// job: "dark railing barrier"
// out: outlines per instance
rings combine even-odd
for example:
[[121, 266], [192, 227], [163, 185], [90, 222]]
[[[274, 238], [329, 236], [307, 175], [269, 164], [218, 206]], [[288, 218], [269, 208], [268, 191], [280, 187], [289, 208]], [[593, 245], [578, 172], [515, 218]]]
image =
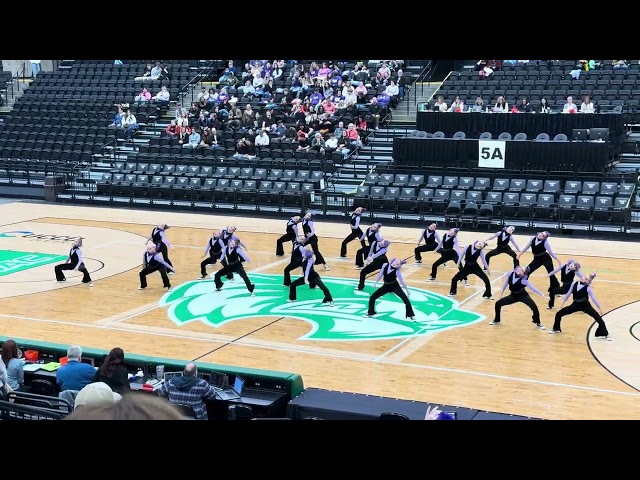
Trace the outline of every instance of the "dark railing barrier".
[[544, 204], [524, 204], [501, 202], [479, 201], [476, 209], [465, 209], [470, 202], [456, 202], [435, 197], [404, 197], [396, 195], [374, 195], [312, 189], [302, 192], [234, 189], [230, 188], [212, 189], [201, 187], [123, 183], [118, 184], [101, 182], [82, 176], [75, 176], [67, 185], [67, 190], [58, 196], [58, 201], [68, 200], [112, 204], [158, 206], [162, 208], [169, 206], [185, 210], [229, 212], [260, 212], [260, 216], [277, 216], [283, 212], [293, 213], [311, 210], [318, 216], [347, 218], [352, 209], [359, 206], [365, 207], [364, 216], [373, 221], [391, 220], [406, 223], [422, 223], [426, 221], [439, 221], [452, 226], [469, 225], [476, 227], [481, 225], [496, 226], [510, 224], [527, 228], [542, 227], [552, 230], [565, 230], [606, 231], [628, 233], [632, 223], [633, 200], [637, 192], [632, 193], [623, 207], [619, 205], [604, 209], [594, 207], [582, 208], [578, 205]]
[[407, 113], [409, 116], [411, 105], [418, 105], [417, 99], [418, 97], [418, 84], [420, 88], [420, 95], [424, 95], [424, 83], [429, 82], [434, 71], [434, 66], [432, 61], [429, 61], [425, 67], [421, 71], [411, 85], [405, 92], [405, 98]]

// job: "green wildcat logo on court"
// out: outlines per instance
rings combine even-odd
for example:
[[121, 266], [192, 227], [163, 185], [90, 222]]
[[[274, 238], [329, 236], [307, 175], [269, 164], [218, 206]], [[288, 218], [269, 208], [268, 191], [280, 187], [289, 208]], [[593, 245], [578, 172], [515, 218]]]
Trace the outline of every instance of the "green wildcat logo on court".
[[37, 253], [33, 252], [27, 252], [7, 250], [0, 250], [0, 277], [21, 271], [51, 263], [64, 261], [68, 257], [58, 255]]
[[282, 275], [250, 273], [250, 279], [255, 285], [255, 296], [250, 296], [243, 281], [239, 278], [234, 282], [225, 281], [224, 286], [220, 292], [216, 292], [212, 281], [193, 281], [180, 285], [160, 299], [160, 306], [168, 306], [168, 315], [178, 326], [198, 320], [217, 328], [232, 321], [257, 317], [296, 318], [309, 322], [313, 328], [300, 340], [342, 341], [392, 339], [426, 335], [479, 322], [486, 318], [478, 313], [458, 309], [458, 303], [447, 297], [410, 286], [410, 298], [416, 315], [415, 322], [406, 319], [404, 304], [393, 294], [386, 295], [376, 302], [377, 316], [369, 318], [363, 316], [367, 311], [370, 294], [374, 291], [373, 285], [368, 282], [364, 291], [354, 291], [356, 283], [353, 279], [321, 277], [334, 298], [334, 307], [322, 303], [323, 295], [319, 288], [311, 289], [306, 285], [299, 286], [297, 291], [298, 301], [291, 303], [287, 302], [289, 290], [282, 287], [283, 279]]

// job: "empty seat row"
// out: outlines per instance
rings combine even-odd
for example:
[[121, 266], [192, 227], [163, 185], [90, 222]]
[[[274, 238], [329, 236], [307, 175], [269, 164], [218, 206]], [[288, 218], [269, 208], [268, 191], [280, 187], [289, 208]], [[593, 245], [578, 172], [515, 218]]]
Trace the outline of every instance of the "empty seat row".
[[293, 169], [241, 167], [186, 165], [160, 164], [151, 164], [127, 162], [116, 162], [111, 173], [142, 175], [167, 175], [179, 177], [193, 177], [260, 180], [277, 180], [307, 182], [319, 183], [324, 177], [323, 171], [298, 169]]

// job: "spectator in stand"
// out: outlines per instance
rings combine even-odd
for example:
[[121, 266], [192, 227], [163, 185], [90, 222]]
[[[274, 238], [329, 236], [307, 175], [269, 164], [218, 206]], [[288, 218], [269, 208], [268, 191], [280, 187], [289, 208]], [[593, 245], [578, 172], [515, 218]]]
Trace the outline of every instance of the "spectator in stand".
[[180, 126], [177, 138], [179, 146], [180, 145], [184, 145], [189, 142], [188, 141], [189, 137], [191, 133], [191, 129], [187, 120], [187, 122]]
[[321, 133], [320, 132], [316, 132], [312, 140], [311, 144], [310, 149], [319, 152], [320, 154], [324, 154], [325, 153], [325, 149], [326, 143]]
[[156, 62], [150, 73], [151, 78], [152, 80], [156, 80], [161, 78], [163, 74], [163, 68], [161, 62]]
[[210, 138], [211, 142], [210, 145], [215, 154], [217, 152], [223, 154], [224, 152], [224, 146], [222, 145], [224, 140], [222, 135], [218, 133], [218, 130], [214, 127], [210, 129], [210, 133], [211, 131]]
[[373, 121], [373, 128], [378, 131], [379, 128], [380, 120], [383, 116], [384, 110], [379, 104], [376, 97], [372, 97], [371, 102], [368, 107], [369, 113]]
[[140, 394], [138, 395], [129, 395], [123, 396], [121, 400], [114, 402], [106, 401], [84, 406], [65, 418], [65, 420], [104, 420], [108, 421], [127, 420], [184, 420], [184, 416], [174, 407], [168, 401], [150, 395]]
[[212, 133], [210, 128], [205, 126], [206, 127], [201, 127], [202, 132], [201, 136], [200, 147], [202, 148], [211, 147], [212, 141]]
[[7, 373], [7, 377], [6, 384], [14, 391], [25, 391], [24, 378], [24, 362], [19, 358], [17, 346], [15, 340], [9, 339], [3, 343], [1, 351], [1, 362], [5, 366]]
[[209, 98], [210, 94], [204, 85], [198, 95], [197, 100], [200, 104], [203, 100], [205, 104], [208, 103]]
[[152, 99], [155, 103], [161, 106], [169, 106], [170, 100], [170, 93], [167, 88], [167, 87], [163, 85], [160, 90]]
[[124, 351], [117, 347], [112, 349], [96, 372], [93, 381], [106, 383], [114, 392], [122, 394], [130, 391], [130, 386], [127, 368], [124, 364]]
[[127, 109], [126, 113], [122, 120], [122, 125], [125, 130], [124, 133], [124, 137], [126, 141], [132, 140], [132, 135], [140, 129], [139, 125], [135, 116], [131, 113], [130, 109]]
[[585, 96], [582, 103], [580, 107], [580, 113], [595, 113], [595, 108], [590, 96], [589, 95], [585, 95]]
[[233, 72], [229, 72], [224, 79], [220, 79], [219, 84], [228, 87], [234, 87], [238, 84], [239, 80], [235, 75]]
[[283, 71], [282, 66], [279, 65], [274, 62], [274, 66], [272, 74], [272, 78], [275, 80], [277, 80], [283, 75]]
[[143, 102], [147, 102], [151, 100], [151, 93], [148, 91], [146, 87], [144, 87], [139, 94], [135, 96], [134, 101], [142, 103]]
[[475, 102], [472, 107], [471, 107], [473, 111], [483, 111], [484, 109], [484, 101], [482, 97], [478, 96], [475, 101]]
[[117, 112], [114, 117], [112, 124], [108, 126], [110, 127], [115, 128], [122, 128], [122, 120], [124, 116], [124, 112], [121, 106], [117, 106]]
[[516, 103], [517, 112], [522, 113], [527, 113], [531, 112], [531, 106], [526, 97], [524, 97], [519, 101]]
[[236, 143], [236, 153], [232, 156], [237, 159], [251, 158], [255, 158], [255, 147], [249, 140], [245, 138], [240, 138]]
[[357, 86], [355, 87], [354, 92], [356, 95], [358, 104], [359, 103], [366, 103], [368, 90], [366, 86], [365, 86], [363, 82], [358, 82]]
[[195, 150], [199, 148], [201, 143], [201, 136], [197, 129], [193, 128], [188, 138], [188, 143], [184, 143], [182, 147], [187, 147], [193, 149], [191, 150]]
[[377, 73], [382, 80], [386, 80], [390, 78], [391, 76], [391, 71], [388, 66], [386, 62], [385, 63], [384, 61], [378, 69]]
[[539, 109], [540, 113], [549, 113], [551, 112], [551, 108], [548, 103], [546, 98], [544, 97], [543, 96], [540, 100], [540, 104]]
[[391, 97], [385, 92], [387, 91], [384, 91], [376, 96], [379, 105], [382, 106], [386, 108], [390, 105]]
[[247, 80], [244, 85], [237, 90], [241, 93], [242, 93], [242, 98], [245, 98], [250, 99], [254, 96], [255, 92], [255, 88], [250, 80]]
[[433, 106], [433, 110], [436, 111], [445, 112], [448, 110], [447, 105], [442, 96], [438, 96], [437, 100], [436, 101]]
[[350, 123], [346, 131], [346, 138], [347, 146], [351, 151], [355, 151], [357, 148], [362, 147], [362, 142], [359, 134], [354, 123]]
[[121, 400], [122, 396], [114, 391], [104, 382], [95, 382], [87, 385], [78, 392], [74, 399], [74, 411], [94, 406], [112, 405]]
[[154, 67], [152, 63], [147, 63], [145, 72], [141, 76], [135, 77], [134, 81], [154, 80], [158, 78], [152, 78], [152, 73], [154, 69]]
[[573, 114], [578, 112], [577, 104], [573, 103], [573, 99], [572, 96], [568, 96], [566, 102], [563, 107], [563, 113], [566, 113]]
[[162, 385], [158, 392], [159, 395], [168, 399], [171, 404], [178, 405], [185, 405], [192, 408], [197, 419], [207, 419], [206, 400], [214, 398], [216, 391], [206, 380], [197, 377], [197, 367], [194, 363], [190, 363], [185, 366], [182, 376], [172, 378]]
[[270, 139], [267, 133], [267, 130], [263, 129], [261, 129], [259, 135], [256, 137], [255, 142], [256, 147], [265, 147], [269, 146], [270, 142]]
[[59, 368], [56, 373], [56, 383], [61, 391], [70, 390], [75, 391], [79, 391], [92, 382], [97, 370], [90, 364], [82, 362], [82, 350], [80, 346], [76, 345], [70, 345], [67, 350], [67, 363]]
[[367, 122], [364, 120], [363, 116], [358, 116], [355, 123], [356, 130], [361, 140], [363, 145], [365, 145], [366, 139], [366, 137], [368, 133], [368, 127]]
[[170, 124], [169, 124], [165, 130], [165, 137], [169, 139], [169, 144], [172, 145], [174, 144], [179, 134], [180, 127], [177, 124], [175, 120], [171, 120]]
[[492, 109], [492, 112], [497, 113], [506, 113], [510, 110], [508, 110], [508, 105], [503, 96], [499, 96], [497, 99], [495, 104]]
[[338, 149], [338, 140], [335, 135], [334, 133], [329, 133], [328, 138], [325, 142], [324, 145], [324, 152], [328, 157], [332, 153]]
[[398, 69], [395, 74], [394, 79], [398, 87], [398, 94], [399, 100], [403, 100], [405, 93], [406, 89], [410, 87], [411, 81], [411, 76], [409, 73], [405, 73], [402, 69]]
[[614, 60], [613, 63], [613, 67], [611, 67], [615, 70], [624, 69], [628, 69], [629, 67], [625, 60]]
[[394, 80], [390, 79], [385, 91], [385, 92], [390, 98], [389, 104], [392, 108], [396, 108], [398, 104], [398, 98], [399, 90], [397, 85]]
[[464, 101], [458, 96], [457, 95], [451, 105], [447, 111], [450, 112], [464, 112], [465, 107], [464, 105]]
[[179, 124], [178, 119], [179, 121], [183, 117], [183, 113], [186, 116], [188, 112], [187, 111], [180, 102], [176, 105], [175, 118], [176, 122]]

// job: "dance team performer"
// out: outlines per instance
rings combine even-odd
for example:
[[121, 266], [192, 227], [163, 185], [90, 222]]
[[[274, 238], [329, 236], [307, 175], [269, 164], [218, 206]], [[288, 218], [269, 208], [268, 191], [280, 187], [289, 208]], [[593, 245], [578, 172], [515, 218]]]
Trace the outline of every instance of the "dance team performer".
[[286, 225], [286, 230], [285, 234], [278, 238], [276, 245], [276, 256], [282, 256], [285, 254], [283, 244], [289, 241], [292, 242], [297, 238], [299, 234], [298, 229], [298, 225], [302, 218], [298, 215], [291, 217], [288, 221]]
[[371, 247], [367, 260], [369, 263], [360, 272], [360, 278], [356, 290], [363, 290], [365, 285], [365, 279], [367, 275], [381, 268], [385, 264], [389, 262], [386, 254], [390, 245], [389, 241], [383, 239], [382, 241], [375, 241]]
[[[371, 295], [368, 305], [368, 311], [365, 317], [371, 317], [376, 314], [375, 307], [375, 303], [377, 299], [389, 293], [393, 293], [401, 299], [405, 305], [405, 314], [408, 319], [415, 321], [415, 313], [409, 300], [410, 292], [402, 277], [400, 270], [402, 265], [407, 262], [394, 257], [389, 263], [385, 263], [381, 268], [374, 285], [376, 288], [380, 279], [383, 279], [384, 284]], [[401, 286], [404, 287], [405, 291], [402, 290]]]
[[560, 272], [561, 276], [560, 282], [561, 284], [558, 288], [552, 289], [549, 293], [549, 300], [547, 309], [552, 310], [554, 307], [555, 299], [556, 295], [563, 295], [568, 292], [575, 278], [581, 278], [582, 276], [580, 271], [581, 265], [570, 258], [566, 264], [558, 266], [558, 267], [548, 274], [550, 276]]
[[516, 230], [514, 226], [505, 226], [502, 230], [496, 233], [484, 241], [486, 243], [497, 237], [497, 247], [489, 252], [486, 256], [487, 265], [489, 265], [492, 257], [502, 254], [507, 254], [513, 259], [513, 269], [520, 265], [517, 254], [514, 251], [509, 244], [510, 243], [514, 246], [516, 251], [520, 252], [520, 249], [515, 240], [512, 233]]
[[217, 263], [220, 257], [224, 244], [222, 241], [222, 236], [221, 232], [214, 231], [211, 237], [208, 241], [204, 252], [203, 257], [207, 256], [209, 253], [209, 257], [202, 261], [200, 265], [201, 273], [200, 279], [205, 279], [207, 275], [206, 269], [207, 265], [213, 265]]
[[67, 281], [63, 271], [68, 270], [75, 270], [83, 273], [82, 283], [86, 284], [90, 287], [93, 287], [93, 283], [89, 273], [84, 263], [82, 252], [81, 248], [83, 244], [83, 238], [79, 237], [76, 241], [73, 242], [67, 258], [64, 263], [56, 265], [54, 268], [55, 275], [58, 282], [62, 282]]
[[357, 207], [352, 213], [350, 217], [350, 223], [351, 233], [342, 241], [340, 253], [340, 258], [346, 258], [347, 254], [347, 246], [351, 241], [356, 240], [360, 240], [361, 246], [363, 249], [365, 246], [364, 240], [362, 240], [363, 231], [360, 227], [361, 215], [363, 211], [363, 207]]
[[[529, 282], [526, 269], [518, 265], [507, 275], [500, 294], [500, 298], [495, 305], [495, 315], [493, 320], [489, 325], [499, 325], [501, 322], [501, 309], [505, 306], [511, 305], [517, 303], [524, 303], [532, 312], [532, 321], [537, 328], [544, 330], [545, 328], [541, 323], [539, 310], [534, 301], [526, 290], [527, 287], [539, 295], [544, 297], [545, 295]], [[508, 286], [511, 294], [503, 298], [503, 294]]]
[[[418, 246], [414, 250], [415, 264], [422, 264], [422, 255], [420, 254], [430, 251], [435, 251], [441, 242], [441, 239], [437, 231], [437, 224], [434, 222], [422, 231], [421, 235], [418, 242]], [[422, 241], [426, 242], [422, 245], [421, 245]]]
[[358, 250], [356, 254], [355, 265], [355, 269], [360, 269], [364, 268], [364, 259], [368, 254], [373, 244], [377, 241], [381, 241], [382, 237], [379, 231], [382, 226], [382, 223], [375, 223], [368, 227], [367, 229], [360, 238], [361, 242], [364, 242], [364, 246]]
[[303, 230], [303, 234], [307, 237], [307, 244], [311, 245], [316, 259], [316, 265], [324, 264], [325, 271], [329, 271], [330, 269], [323, 256], [319, 250], [318, 243], [318, 239], [315, 228], [314, 223], [312, 219], [312, 213], [306, 213], [301, 222]]
[[558, 280], [555, 275], [550, 274], [554, 270], [552, 258], [556, 260], [560, 266], [561, 262], [552, 250], [548, 240], [550, 236], [548, 231], [538, 232], [538, 233], [530, 239], [526, 246], [521, 251], [518, 255], [518, 259], [530, 248], [534, 257], [532, 261], [528, 266], [529, 275], [533, 274], [539, 267], [544, 267], [549, 275], [550, 281], [549, 292], [554, 289], [558, 288], [560, 285]]
[[214, 277], [216, 291], [220, 291], [223, 285], [222, 276], [226, 275], [229, 273], [237, 273], [244, 281], [248, 291], [254, 296], [255, 285], [251, 283], [243, 266], [241, 259], [247, 262], [251, 263], [251, 261], [247, 255], [243, 251], [235, 239], [231, 239], [222, 251], [220, 259], [221, 263], [223, 263], [223, 268], [217, 271]]
[[[173, 250], [174, 248], [168, 239], [166, 235], [166, 231], [170, 228], [167, 224], [159, 224], [155, 227], [154, 227], [148, 239], [157, 245], [156, 250], [163, 255], [164, 260], [168, 265], [173, 266], [173, 265], [168, 255], [168, 246]], [[169, 274], [173, 274], [172, 270]]]
[[317, 260], [315, 257], [311, 244], [303, 248], [303, 259], [302, 261], [303, 275], [299, 278], [292, 282], [289, 288], [289, 302], [293, 302], [297, 300], [297, 294], [296, 290], [298, 286], [305, 284], [320, 288], [324, 294], [323, 303], [329, 303], [329, 306], [333, 307], [334, 305], [333, 298], [330, 292], [322, 280], [319, 274], [315, 271], [314, 266]]
[[[468, 285], [468, 275], [472, 274], [477, 276], [484, 282], [485, 290], [482, 298], [492, 299], [491, 284], [489, 279], [484, 271], [478, 264], [478, 259], [481, 259], [488, 274], [488, 264], [485, 257], [484, 250], [486, 243], [480, 241], [476, 241], [471, 245], [467, 246], [462, 255], [459, 255], [457, 263], [460, 269], [456, 275], [452, 278], [449, 296], [455, 296], [457, 293], [457, 283], [464, 279], [466, 285]], [[464, 258], [464, 266], [461, 267]]]
[[143, 255], [143, 269], [139, 272], [140, 284], [139, 290], [147, 289], [147, 281], [146, 276], [156, 271], [160, 273], [164, 287], [171, 291], [171, 285], [167, 273], [167, 269], [175, 273], [174, 267], [164, 260], [162, 253], [158, 251], [158, 245], [150, 240], [147, 244], [146, 250]]
[[[583, 312], [591, 317], [597, 322], [598, 326], [595, 333], [595, 337], [601, 339], [612, 340], [602, 317], [604, 315], [600, 304], [594, 295], [591, 285], [597, 274], [594, 273], [580, 277], [573, 282], [569, 290], [563, 298], [563, 307], [556, 313], [553, 328], [548, 332], [551, 334], [561, 333], [561, 322], [563, 317], [567, 316], [579, 311]], [[571, 295], [574, 301], [569, 305], [564, 308], [564, 304]], [[591, 299], [598, 309], [599, 313], [594, 309], [589, 300]]]

